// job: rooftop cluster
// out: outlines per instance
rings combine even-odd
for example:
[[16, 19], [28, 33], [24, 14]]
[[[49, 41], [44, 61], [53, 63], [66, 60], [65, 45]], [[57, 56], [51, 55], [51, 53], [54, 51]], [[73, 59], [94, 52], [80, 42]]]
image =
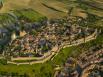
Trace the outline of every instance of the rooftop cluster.
[[[88, 50], [90, 51], [84, 52], [76, 58], [70, 58], [72, 57], [68, 58], [68, 59], [66, 63], [64, 65], [60, 72], [59, 71], [57, 77], [80, 77], [78, 76], [85, 77], [96, 77], [94, 76], [98, 77], [102, 77], [100, 76], [103, 75], [98, 72], [102, 69], [98, 69], [98, 71], [96, 74], [94, 70], [92, 70], [96, 67], [94, 66], [102, 66], [101, 62], [102, 64], [103, 60], [103, 57], [102, 59], [103, 55], [103, 48], [102, 50], [103, 46], [101, 45], [99, 45], [92, 47]], [[92, 71], [87, 71], [90, 70]]]
[[[69, 18], [60, 19], [52, 20], [48, 20], [47, 22], [47, 26], [44, 26], [40, 28], [39, 28], [38, 32], [35, 28], [31, 28], [32, 24], [30, 25], [27, 24], [26, 27], [28, 27], [28, 29], [26, 28], [27, 31], [24, 33], [27, 33], [23, 36], [16, 39], [15, 39], [9, 43], [8, 47], [4, 50], [9, 56], [18, 57], [31, 57], [29, 56], [35, 57], [39, 57], [45, 55], [45, 53], [53, 51], [58, 51], [53, 47], [60, 48], [61, 45], [69, 44], [70, 46], [72, 43], [72, 41], [75, 41], [79, 39], [84, 38], [84, 42], [85, 41], [85, 37], [86, 37], [92, 34], [93, 32], [94, 34], [95, 29], [80, 26], [77, 22], [81, 22], [82, 20], [82, 18], [76, 17], [71, 17]], [[34, 27], [36, 27], [35, 25]], [[29, 29], [30, 28], [32, 29]], [[24, 30], [25, 32], [25, 29]], [[32, 31], [29, 31], [30, 30]]]

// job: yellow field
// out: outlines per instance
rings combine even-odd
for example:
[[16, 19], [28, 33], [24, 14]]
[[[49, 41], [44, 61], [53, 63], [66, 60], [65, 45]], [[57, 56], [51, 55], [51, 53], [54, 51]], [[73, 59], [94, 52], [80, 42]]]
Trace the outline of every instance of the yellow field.
[[[59, 18], [67, 15], [67, 14], [69, 7], [72, 7], [69, 5], [73, 5], [71, 6], [75, 5], [70, 3], [71, 4], [63, 4], [65, 3], [58, 1], [60, 0], [56, 1], [58, 0], [6, 0], [4, 3], [4, 5], [2, 9], [0, 11], [2, 13], [8, 12], [8, 11], [16, 9], [29, 8], [31, 8], [36, 11], [42, 14], [43, 15], [48, 17], [49, 18]], [[87, 16], [83, 13], [75, 9], [74, 11], [73, 9], [73, 15], [78, 16], [86, 17]], [[98, 11], [94, 10], [90, 10], [88, 9], [89, 12], [94, 12], [92, 13], [97, 15], [98, 13], [99, 16], [103, 16], [103, 12]], [[103, 3], [103, 0], [91, 0], [91, 1], [95, 1], [100, 3], [101, 5]], [[82, 0], [84, 1], [88, 1], [90, 0]], [[99, 6], [99, 4], [95, 5], [98, 6]], [[101, 8], [102, 6], [99, 7]]]
[[[2, 13], [8, 12], [8, 11], [16, 9], [29, 8], [31, 8], [40, 13], [48, 17], [49, 18], [56, 18], [61, 17], [66, 15], [65, 11], [66, 13], [67, 11], [66, 7], [67, 9], [67, 7], [64, 3], [56, 1], [52, 1], [52, 0], [51, 1], [47, 0], [6, 0], [4, 3], [4, 5], [2, 9], [0, 11]], [[59, 10], [61, 11], [57, 11], [47, 7], [43, 5], [43, 3], [49, 5], [51, 5], [49, 6], [58, 10]]]
[[103, 9], [103, 0], [81, 0], [81, 1], [86, 3], [87, 4], [92, 6], [93, 7], [100, 8], [98, 9]]
[[4, 3], [4, 5], [2, 9], [1, 8], [0, 12], [8, 12], [9, 10], [21, 8], [22, 7], [23, 8], [27, 6], [30, 0], [6, 0]]
[[87, 18], [88, 15], [85, 13], [83, 12], [85, 11], [79, 8], [74, 8], [72, 12], [73, 17], [74, 16], [77, 16], [85, 18]]
[[103, 3], [103, 0], [93, 0], [97, 2]]
[[[89, 9], [86, 10], [86, 12], [90, 13], [101, 17], [103, 17], [103, 0], [81, 0], [83, 2], [86, 3], [87, 5], [91, 7]], [[92, 7], [92, 8], [91, 8]]]
[[68, 12], [67, 8], [68, 6], [67, 5], [57, 1], [53, 1], [49, 0], [49, 1], [42, 2], [45, 4], [50, 7], [54, 8], [63, 12], [67, 12], [66, 13]]

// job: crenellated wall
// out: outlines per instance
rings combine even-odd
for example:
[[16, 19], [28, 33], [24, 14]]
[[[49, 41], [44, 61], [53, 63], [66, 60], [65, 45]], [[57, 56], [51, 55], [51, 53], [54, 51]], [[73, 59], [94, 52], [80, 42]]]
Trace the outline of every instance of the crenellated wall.
[[[23, 57], [15, 58], [11, 57], [11, 61], [7, 61], [9, 62], [7, 63], [20, 65], [25, 64], [32, 64], [30, 65], [38, 63], [43, 63], [51, 59], [52, 61], [53, 59], [59, 52], [61, 48], [64, 48], [78, 45], [84, 43], [84, 38], [82, 38], [75, 41], [79, 41], [77, 42], [79, 43], [75, 42], [74, 43], [70, 45], [63, 43], [63, 45], [54, 51], [51, 50], [51, 51], [47, 53], [43, 56], [41, 57], [36, 57], [38, 58], [34, 57], [27, 57], [21, 58]], [[96, 39], [97, 33], [97, 28], [93, 33], [85, 38], [85, 42], [86, 42]], [[20, 60], [35, 60], [33, 61], [29, 62], [25, 62], [19, 63], [13, 61], [19, 61]]]

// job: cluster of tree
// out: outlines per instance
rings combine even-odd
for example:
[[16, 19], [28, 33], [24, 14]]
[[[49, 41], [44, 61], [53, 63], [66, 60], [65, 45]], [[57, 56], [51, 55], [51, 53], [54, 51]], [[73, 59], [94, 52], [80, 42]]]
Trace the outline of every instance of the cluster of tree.
[[0, 59], [0, 64], [6, 65], [7, 64], [7, 60], [5, 59]]

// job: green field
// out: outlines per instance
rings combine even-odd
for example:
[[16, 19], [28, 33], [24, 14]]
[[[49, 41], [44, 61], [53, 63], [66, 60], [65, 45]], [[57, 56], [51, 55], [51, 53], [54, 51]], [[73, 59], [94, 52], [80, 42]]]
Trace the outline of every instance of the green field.
[[[103, 11], [98, 8], [103, 6], [101, 4], [103, 3], [102, 0], [98, 0], [98, 1], [97, 0], [93, 0], [89, 2], [88, 0], [84, 1], [86, 0], [81, 1], [83, 0], [13, 0], [15, 1], [9, 0], [5, 0], [4, 3], [4, 4], [1, 10], [0, 11], [2, 13], [9, 12], [11, 10], [16, 10], [14, 9], [19, 10], [17, 9], [21, 10], [19, 9], [31, 8], [41, 14], [49, 18], [60, 18], [66, 16], [68, 11], [69, 11], [70, 8], [74, 7], [74, 11], [73, 12], [74, 16], [81, 16], [81, 14], [85, 15], [79, 11], [77, 10], [79, 9], [83, 9], [80, 11], [87, 12], [98, 15], [99, 16], [103, 16]], [[93, 8], [90, 4], [94, 4], [91, 2], [95, 2], [95, 4], [97, 8], [96, 10], [94, 6]], [[98, 2], [99, 3], [100, 3], [100, 6], [99, 6]], [[97, 1], [98, 3], [96, 3]]]
[[103, 0], [78, 0], [78, 1], [80, 8], [84, 9], [86, 12], [97, 15], [98, 16], [103, 17]]
[[35, 11], [31, 9], [24, 9], [20, 10], [16, 10], [12, 12], [16, 15], [14, 16], [18, 16], [16, 17], [20, 20], [24, 19], [22, 20], [27, 20], [31, 22], [39, 22], [46, 18], [46, 17]]
[[[10, 26], [6, 25], [9, 23], [7, 22], [11, 23], [15, 22], [15, 18], [14, 18], [7, 13], [3, 13], [5, 14], [0, 14], [0, 28], [5, 28], [3, 27], [8, 28]], [[5, 24], [5, 25], [4, 26], [4, 24]]]
[[[56, 18], [60, 17], [59, 18], [64, 16], [67, 14], [61, 11], [65, 11], [66, 10], [67, 11], [68, 10], [67, 7], [69, 7], [65, 4], [59, 1], [53, 0], [49, 1], [51, 0], [12, 0], [14, 1], [10, 0], [6, 0], [4, 3], [4, 5], [0, 11], [0, 12], [4, 13], [10, 11], [11, 10], [18, 9], [31, 8], [36, 11], [42, 14], [43, 15], [48, 17], [49, 18]], [[52, 3], [51, 7], [56, 9], [59, 10], [62, 12], [57, 11], [47, 7], [42, 4], [45, 4], [46, 2], [47, 5]], [[59, 6], [64, 7], [62, 8], [58, 8]]]
[[81, 2], [83, 2], [88, 5], [96, 8], [101, 9], [103, 10], [103, 0], [90, 0], [92, 1], [88, 0], [81, 0]]

